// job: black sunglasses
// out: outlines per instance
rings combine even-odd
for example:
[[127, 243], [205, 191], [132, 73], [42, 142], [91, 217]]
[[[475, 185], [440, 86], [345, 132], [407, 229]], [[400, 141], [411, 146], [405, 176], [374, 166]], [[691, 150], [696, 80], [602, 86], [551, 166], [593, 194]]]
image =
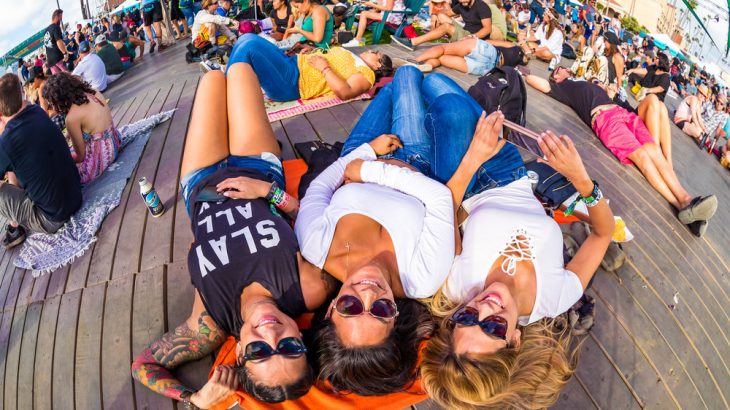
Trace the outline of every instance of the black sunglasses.
[[503, 340], [506, 340], [506, 336], [508, 325], [507, 320], [500, 316], [492, 315], [488, 316], [483, 320], [479, 322], [479, 313], [477, 309], [468, 306], [460, 309], [454, 313], [450, 319], [451, 322], [464, 326], [471, 326], [478, 325], [485, 334], [490, 335]]
[[388, 299], [379, 299], [373, 302], [369, 310], [365, 310], [363, 303], [359, 298], [353, 295], [343, 295], [333, 301], [330, 307], [330, 311], [327, 315], [328, 319], [332, 309], [334, 309], [341, 315], [347, 317], [358, 316], [367, 312], [372, 316], [379, 319], [391, 319], [398, 316], [397, 307], [394, 302]]
[[255, 341], [247, 344], [244, 350], [244, 361], [268, 359], [267, 358], [277, 354], [288, 357], [298, 356], [307, 352], [307, 349], [302, 340], [295, 337], [288, 337], [279, 341], [276, 349], [272, 348], [269, 344], [263, 341]]

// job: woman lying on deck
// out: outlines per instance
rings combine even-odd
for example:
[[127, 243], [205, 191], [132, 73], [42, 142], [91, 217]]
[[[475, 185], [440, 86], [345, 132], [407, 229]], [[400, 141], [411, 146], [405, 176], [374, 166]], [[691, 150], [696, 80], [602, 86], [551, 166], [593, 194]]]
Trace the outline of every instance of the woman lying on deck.
[[42, 91], [43, 97], [47, 102], [48, 106], [55, 112], [65, 116], [66, 127], [71, 144], [71, 154], [78, 169], [82, 184], [87, 184], [101, 175], [116, 159], [121, 146], [121, 138], [119, 132], [115, 126], [109, 106], [105, 103], [105, 98], [100, 92], [96, 91], [83, 79], [68, 72], [60, 72], [49, 77]]
[[[229, 67], [227, 79], [218, 71], [209, 72], [201, 79], [191, 117], [181, 169], [181, 188], [195, 238], [188, 255], [188, 268], [196, 291], [191, 315], [186, 321], [154, 342], [137, 356], [131, 368], [134, 378], [155, 391], [177, 400], [191, 403], [199, 408], [208, 408], [229, 395], [240, 383], [243, 389], [259, 401], [273, 403], [300, 397], [308, 391], [314, 379], [313, 372], [307, 361], [300, 332], [293, 318], [324, 303], [329, 289], [321, 270], [300, 257], [294, 232], [289, 221], [296, 216], [299, 206], [298, 201], [283, 191], [285, 183], [278, 144], [265, 112], [260, 86], [249, 64], [236, 64]], [[209, 383], [196, 393], [174, 378], [170, 371], [186, 362], [196, 360], [214, 352], [228, 335], [237, 338], [238, 368], [218, 367]]]
[[557, 223], [545, 214], [544, 208], [535, 197], [521, 158], [515, 147], [500, 139], [503, 117], [498, 111], [485, 118], [476, 102], [462, 91], [450, 95], [445, 104], [464, 108], [455, 114], [435, 116], [431, 120], [450, 132], [451, 156], [440, 164], [450, 177], [448, 184], [457, 206], [462, 206], [469, 215], [465, 222], [462, 244], [446, 282], [432, 300], [432, 312], [443, 318], [437, 331], [425, 347], [421, 369], [422, 383], [433, 400], [447, 409], [489, 407], [546, 408], [556, 401], [562, 386], [568, 381], [574, 369], [569, 346], [569, 330], [555, 330], [555, 323], [542, 318], [553, 318], [568, 310], [580, 298], [600, 263], [611, 240], [614, 224], [613, 216], [596, 183], [591, 180], [571, 140], [565, 136], [558, 137], [547, 131], [538, 144], [547, 157], [543, 161], [565, 176], [575, 186], [588, 207], [593, 230], [568, 265], [564, 265], [562, 235]]
[[417, 62], [429, 64], [434, 68], [442, 66], [460, 71], [464, 73], [481, 76], [490, 71], [495, 67], [524, 65], [528, 63], [529, 59], [521, 48], [507, 41], [483, 40], [475, 38], [466, 38], [453, 43], [441, 44], [431, 47], [415, 58]]
[[243, 62], [251, 65], [259, 78], [262, 87], [269, 98], [276, 101], [291, 101], [299, 99], [309, 99], [329, 94], [333, 94], [342, 100], [354, 98], [369, 90], [380, 77], [392, 75], [393, 69], [391, 59], [382, 53], [368, 50], [358, 56], [340, 47], [334, 47], [325, 54], [319, 52], [303, 53], [293, 56], [287, 56], [272, 43], [256, 35], [248, 33], [242, 36], [234, 47], [229, 60], [229, 67], [239, 62]]
[[458, 86], [440, 73], [425, 77], [414, 67], [399, 68], [392, 82], [384, 87], [368, 107], [347, 139], [340, 158], [312, 182], [303, 199], [295, 228], [304, 258], [343, 282], [342, 288], [330, 307], [326, 319], [314, 337], [321, 378], [329, 382], [334, 389], [348, 391], [361, 395], [378, 395], [405, 390], [415, 380], [418, 345], [431, 331], [431, 320], [424, 307], [412, 299], [431, 297], [445, 280], [453, 260], [455, 239], [454, 212], [451, 194], [445, 186], [430, 177], [444, 174], [439, 165], [451, 152], [450, 130], [430, 121], [433, 115], [455, 115], [463, 108], [441, 100]]
[[601, 141], [622, 164], [635, 164], [654, 189], [661, 195], [678, 211], [677, 218], [697, 236], [702, 236], [706, 230], [707, 222], [717, 210], [718, 202], [715, 195], [692, 197], [682, 185], [673, 169], [645, 125], [637, 115], [616, 104], [601, 87], [590, 82], [575, 80], [570, 70], [563, 67], [557, 67], [547, 80], [527, 73], [525, 80], [532, 87], [571, 107], [586, 125], [590, 127]]

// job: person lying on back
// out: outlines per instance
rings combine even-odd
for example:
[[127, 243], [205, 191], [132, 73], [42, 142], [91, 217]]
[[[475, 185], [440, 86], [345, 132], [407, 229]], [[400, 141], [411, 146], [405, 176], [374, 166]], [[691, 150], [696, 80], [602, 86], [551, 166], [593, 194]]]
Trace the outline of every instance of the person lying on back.
[[10, 248], [24, 242], [27, 230], [34, 232], [55, 233], [81, 207], [81, 187], [79, 175], [65, 140], [60, 130], [50, 119], [40, 106], [29, 103], [22, 98], [20, 79], [12, 73], [0, 77], [0, 160], [0, 174], [13, 173], [23, 187], [0, 182], [0, 215], [8, 220], [3, 246]]

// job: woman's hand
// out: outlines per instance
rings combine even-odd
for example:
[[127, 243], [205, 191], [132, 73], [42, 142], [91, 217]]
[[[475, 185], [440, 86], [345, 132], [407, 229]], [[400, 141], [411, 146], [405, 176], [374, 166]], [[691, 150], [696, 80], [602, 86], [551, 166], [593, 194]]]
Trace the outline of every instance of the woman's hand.
[[314, 68], [321, 72], [330, 67], [327, 61], [323, 56], [319, 55], [311, 55], [307, 60], [308, 64]]
[[210, 408], [233, 393], [237, 389], [239, 382], [236, 372], [232, 366], [223, 365], [216, 368], [210, 380], [204, 385], [202, 389], [190, 396], [190, 402], [200, 409], [206, 409]]
[[356, 159], [347, 164], [345, 169], [344, 176], [344, 184], [351, 183], [357, 183], [362, 182], [361, 174], [361, 170], [364, 160], [360, 159]]
[[285, 36], [288, 36], [292, 34], [301, 34], [302, 30], [298, 27], [293, 27], [285, 30]]
[[572, 182], [585, 180], [589, 180], [588, 174], [576, 149], [571, 139], [565, 135], [559, 137], [549, 130], [541, 134], [538, 144], [545, 156], [544, 158], [538, 158], [538, 162], [544, 163], [550, 166], [563, 175]]
[[464, 158], [466, 160], [478, 167], [498, 153], [505, 144], [506, 140], [500, 138], [503, 124], [504, 116], [499, 110], [487, 116], [483, 111], [478, 121], [474, 134], [470, 145]]
[[369, 143], [375, 152], [378, 156], [389, 154], [395, 151], [399, 148], [404, 148], [400, 140], [396, 135], [390, 134], [384, 134], [369, 142]]
[[227, 197], [235, 199], [254, 199], [266, 197], [271, 187], [271, 183], [269, 182], [241, 176], [243, 177], [229, 178], [219, 183], [216, 187], [218, 192], [222, 192]]

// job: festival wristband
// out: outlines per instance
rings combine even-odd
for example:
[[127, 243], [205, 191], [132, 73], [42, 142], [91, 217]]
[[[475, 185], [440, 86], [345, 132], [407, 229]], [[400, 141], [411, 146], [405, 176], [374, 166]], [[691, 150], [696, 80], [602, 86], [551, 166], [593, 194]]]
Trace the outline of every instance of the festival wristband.
[[597, 182], [593, 180], [594, 185], [592, 193], [588, 196], [584, 197], [580, 195], [568, 206], [564, 212], [564, 215], [569, 216], [573, 214], [576, 207], [580, 201], [584, 202], [588, 208], [593, 207], [597, 205], [603, 197], [602, 193]]

